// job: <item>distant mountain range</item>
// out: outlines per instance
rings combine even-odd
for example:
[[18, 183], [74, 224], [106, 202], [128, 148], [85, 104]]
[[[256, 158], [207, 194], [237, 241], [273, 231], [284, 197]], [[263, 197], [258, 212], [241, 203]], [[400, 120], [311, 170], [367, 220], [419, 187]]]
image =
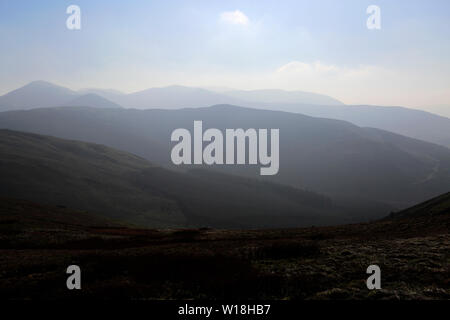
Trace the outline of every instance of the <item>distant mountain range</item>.
[[339, 101], [329, 96], [299, 91], [263, 90], [244, 91], [224, 88], [218, 89], [207, 89], [178, 86], [172, 86], [160, 88], [152, 88], [130, 94], [126, 94], [116, 90], [98, 89], [87, 89], [75, 91], [43, 81], [36, 81], [0, 97], [0, 111], [62, 106], [76, 106], [106, 108], [117, 108], [121, 107], [143, 109], [177, 109], [189, 107], [206, 107], [219, 104], [229, 104], [262, 109], [299, 113], [316, 117], [344, 120], [363, 127], [371, 127], [389, 131], [422, 140], [450, 147], [450, 119], [423, 111], [401, 107], [359, 106], [346, 106]]
[[20, 88], [10, 92], [0, 97], [0, 111], [30, 109], [46, 107], [77, 106], [105, 108], [120, 108], [119, 105], [104, 98], [94, 93], [79, 93], [75, 91], [43, 81], [34, 81]]
[[[450, 149], [377, 129], [361, 128], [345, 121], [309, 117], [304, 115], [274, 111], [261, 110], [224, 105], [207, 108], [168, 110], [105, 109], [74, 107], [50, 108], [0, 113], [0, 127], [102, 144], [138, 155], [158, 165], [171, 166], [170, 153], [173, 143], [169, 142], [173, 129], [184, 128], [192, 130], [193, 120], [203, 120], [204, 129], [211, 128], [280, 128], [280, 170], [278, 174], [267, 178], [274, 182], [314, 191], [332, 196], [335, 201], [351, 203], [354, 207], [358, 202], [366, 209], [371, 208], [381, 214], [391, 209], [399, 209], [448, 191], [450, 184]], [[208, 168], [223, 172], [260, 179], [258, 166], [237, 166], [214, 166]]]
[[[324, 95], [299, 91], [265, 90], [246, 91], [232, 90], [220, 93], [205, 89], [181, 86], [172, 86], [157, 88], [152, 88], [134, 93], [126, 94], [116, 90], [94, 89], [86, 89], [75, 91], [43, 81], [35, 81], [0, 97], [0, 111], [23, 109], [30, 109], [40, 107], [71, 106], [110, 107], [118, 107], [123, 106], [128, 108], [147, 109], [151, 108], [174, 109], [189, 107], [205, 107], [218, 104], [234, 104], [247, 105], [253, 103], [273, 102], [286, 103], [296, 103], [334, 105], [341, 105], [342, 103], [333, 98]], [[98, 104], [100, 96], [104, 99]]]
[[183, 172], [176, 172], [156, 166], [137, 156], [100, 145], [8, 130], [0, 130], [0, 176], [2, 180], [0, 187], [0, 197], [21, 199], [79, 210], [89, 211], [96, 216], [145, 227], [191, 227], [196, 226], [236, 228], [252, 228], [301, 226], [342, 223], [352, 221], [345, 208], [338, 208], [325, 196], [291, 187], [202, 170]]

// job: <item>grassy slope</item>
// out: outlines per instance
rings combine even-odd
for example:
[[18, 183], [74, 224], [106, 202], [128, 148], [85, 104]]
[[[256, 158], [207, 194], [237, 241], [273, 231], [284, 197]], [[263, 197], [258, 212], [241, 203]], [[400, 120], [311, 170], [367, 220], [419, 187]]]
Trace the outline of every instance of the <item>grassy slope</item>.
[[[144, 192], [134, 185], [128, 177], [131, 174], [152, 166], [146, 161], [133, 155], [98, 145], [66, 140], [45, 136], [2, 130], [0, 136], [0, 148], [2, 156], [0, 160], [0, 174], [2, 181], [0, 188], [1, 195], [11, 197], [20, 198], [100, 213], [107, 217], [125, 220], [132, 223], [155, 226], [173, 224], [182, 224], [186, 221], [173, 201]], [[161, 218], [157, 215], [161, 213], [167, 213]]]
[[390, 216], [397, 218], [405, 218], [421, 216], [429, 216], [446, 214], [450, 214], [450, 192], [439, 196], [409, 208], [393, 214]]

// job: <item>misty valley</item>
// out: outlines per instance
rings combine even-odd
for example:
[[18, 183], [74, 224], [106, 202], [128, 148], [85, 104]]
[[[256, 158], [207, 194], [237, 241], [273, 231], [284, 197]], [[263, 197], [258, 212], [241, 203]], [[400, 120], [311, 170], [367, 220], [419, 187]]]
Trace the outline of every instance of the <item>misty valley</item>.
[[[450, 197], [450, 151], [447, 147], [376, 128], [361, 127], [348, 122], [293, 113], [224, 104], [195, 108], [141, 110], [123, 107], [98, 95], [79, 96], [64, 88], [48, 83], [34, 82], [0, 99], [18, 106], [47, 97], [47, 106], [0, 111], [0, 249], [2, 257], [0, 261], [0, 296], [9, 299], [59, 298], [173, 299], [236, 298], [243, 299], [447, 299], [449, 295], [448, 268]], [[66, 275], [62, 272], [68, 266], [79, 266], [82, 274], [78, 284], [65, 289]], [[381, 276], [381, 285], [366, 286], [367, 266], [375, 266]], [[74, 101], [65, 106], [57, 106], [62, 100]]]

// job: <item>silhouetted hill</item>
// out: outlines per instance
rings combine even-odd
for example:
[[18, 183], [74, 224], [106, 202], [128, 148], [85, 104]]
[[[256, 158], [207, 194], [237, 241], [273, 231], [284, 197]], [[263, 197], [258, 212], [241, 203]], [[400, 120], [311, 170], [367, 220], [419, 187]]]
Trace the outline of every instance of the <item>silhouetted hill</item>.
[[0, 197], [17, 198], [47, 204], [64, 206], [78, 210], [85, 210], [107, 218], [147, 227], [187, 226], [240, 227], [259, 227], [294, 226], [341, 223], [350, 220], [344, 209], [336, 209], [327, 197], [297, 189], [240, 177], [235, 177], [203, 170], [184, 173], [176, 172], [153, 166], [145, 160], [134, 155], [99, 145], [7, 130], [0, 130], [0, 174], [1, 180]]
[[402, 218], [423, 217], [441, 215], [445, 214], [450, 215], [450, 191], [444, 194], [416, 205], [410, 208], [391, 214], [390, 218]]
[[[0, 128], [14, 129], [103, 144], [133, 153], [161, 165], [171, 165], [170, 152], [173, 145], [170, 140], [171, 132], [177, 128], [193, 129], [193, 120], [203, 120], [204, 131], [208, 128], [280, 128], [280, 171], [276, 176], [266, 177], [272, 181], [328, 194], [351, 203], [360, 203], [360, 211], [364, 212], [367, 207], [376, 207], [372, 201], [386, 204], [399, 209], [427, 199], [447, 191], [450, 181], [450, 152], [447, 148], [376, 129], [361, 128], [344, 121], [316, 118], [297, 114], [244, 108], [224, 105], [207, 108], [172, 110], [143, 110], [78, 108], [52, 108], [0, 113]], [[260, 179], [258, 166], [235, 166], [214, 166], [213, 169]], [[384, 206], [379, 214], [386, 214]]]

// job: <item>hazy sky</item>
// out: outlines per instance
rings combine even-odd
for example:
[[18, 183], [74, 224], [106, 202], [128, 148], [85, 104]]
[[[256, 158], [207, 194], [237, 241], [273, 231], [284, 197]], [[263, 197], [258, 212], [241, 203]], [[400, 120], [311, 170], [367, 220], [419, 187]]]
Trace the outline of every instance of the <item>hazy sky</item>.
[[[330, 95], [348, 104], [367, 104], [417, 106], [450, 105], [450, 0], [381, 0], [249, 1], [169, 1], [112, 1], [75, 0], [71, 1], [50, 1], [0, 0], [0, 95], [34, 80], [46, 80], [75, 89], [87, 87], [113, 88], [128, 92], [144, 89], [149, 87], [176, 84], [195, 86], [212, 86], [245, 89], [275, 88], [316, 92]], [[66, 25], [66, 7], [76, 3], [81, 9], [81, 30], [67, 30]], [[367, 30], [367, 7], [372, 4], [381, 7], [381, 30]]]

